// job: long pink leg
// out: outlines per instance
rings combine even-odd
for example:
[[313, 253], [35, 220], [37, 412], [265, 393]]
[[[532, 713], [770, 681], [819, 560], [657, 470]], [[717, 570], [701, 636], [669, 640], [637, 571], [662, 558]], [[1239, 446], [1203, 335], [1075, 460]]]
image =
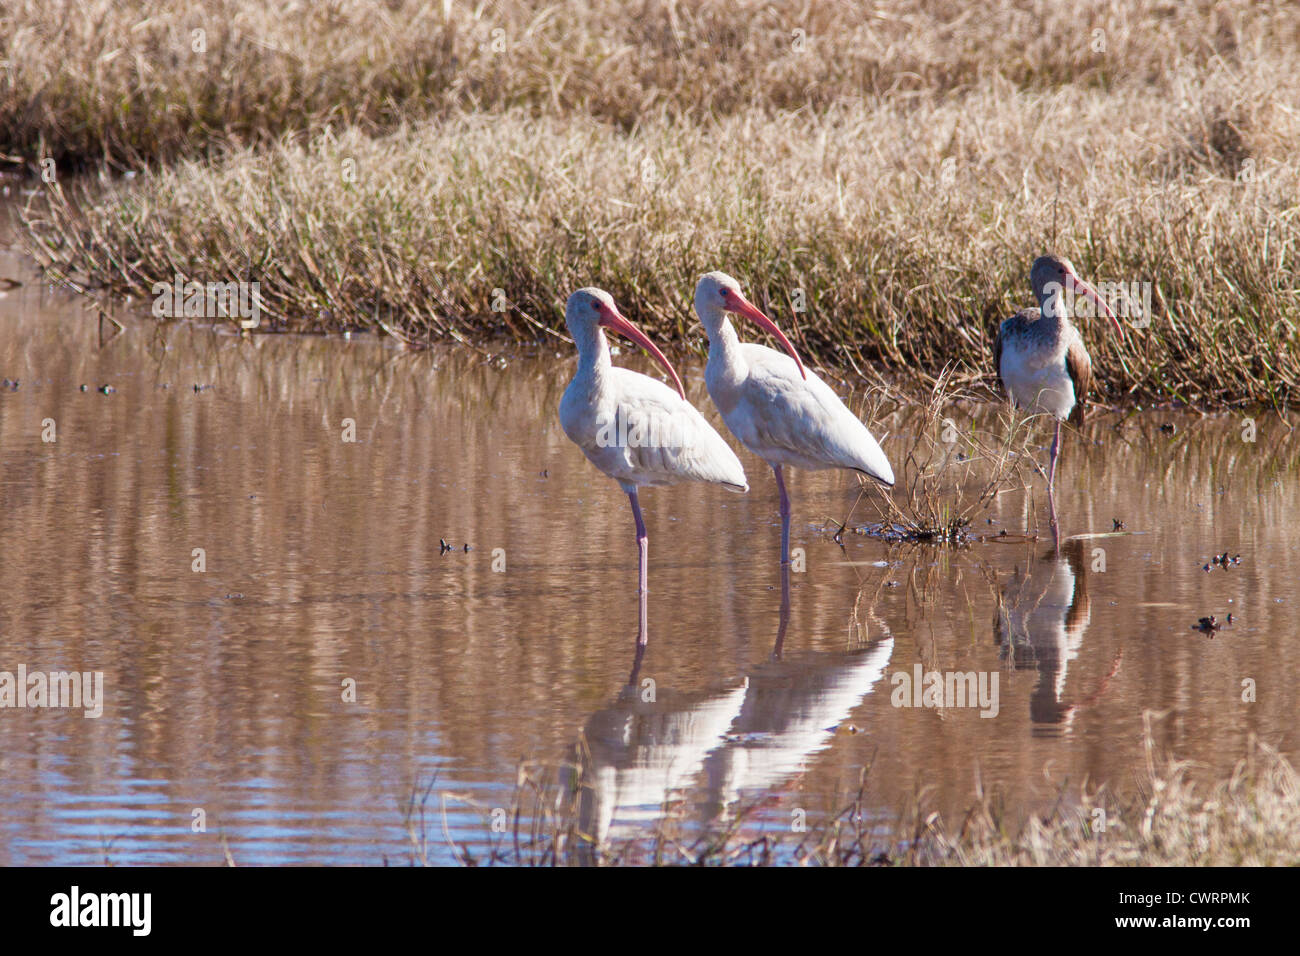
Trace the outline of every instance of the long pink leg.
[[781, 563], [784, 568], [790, 564], [789, 550], [790, 528], [790, 504], [783, 478], [782, 467], [778, 465], [772, 465], [780, 495], [780, 511], [782, 523]]
[[1051, 447], [1049, 471], [1049, 490], [1054, 488], [1054, 478], [1060, 449], [1061, 429], [1061, 421], [1056, 419], [1054, 439]]
[[1054, 439], [1051, 448], [1051, 453], [1048, 480], [1049, 507], [1051, 528], [1056, 529], [1057, 521], [1054, 497], [1054, 480], [1060, 448], [1061, 424], [1059, 418], [1056, 422]]
[[640, 509], [636, 488], [628, 493], [636, 523], [637, 537], [639, 549], [639, 572], [638, 576], [639, 614], [638, 647], [643, 647], [648, 643], [647, 610], [648, 578], [647, 570], [648, 558], [648, 537]]

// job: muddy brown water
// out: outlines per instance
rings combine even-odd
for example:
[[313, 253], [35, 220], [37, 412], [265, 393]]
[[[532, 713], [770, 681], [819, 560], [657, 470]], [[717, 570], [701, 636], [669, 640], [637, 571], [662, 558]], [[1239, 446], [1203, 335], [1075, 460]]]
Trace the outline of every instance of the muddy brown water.
[[[103, 672], [102, 717], [48, 707], [0, 708], [0, 864], [316, 863], [453, 862], [452, 840], [481, 854], [495, 841], [492, 810], [511, 807], [520, 762], [558, 767], [585, 741], [584, 824], [604, 841], [637, 839], [669, 814], [684, 827], [721, 827], [744, 812], [743, 834], [838, 810], [866, 777], [867, 807], [886, 821], [923, 786], [933, 809], [960, 815], [978, 779], [1026, 813], [1053, 803], [1064, 781], [1128, 787], [1142, 779], [1146, 713], [1157, 745], [1212, 777], [1229, 772], [1253, 735], [1296, 755], [1299, 453], [1286, 422], [1262, 413], [1248, 442], [1243, 414], [1111, 413], [1067, 441], [1058, 501], [1065, 543], [993, 539], [952, 551], [847, 535], [841, 548], [824, 527], [854, 505], [857, 479], [836, 472], [793, 474], [794, 546], [805, 549], [780, 658], [772, 658], [780, 623], [776, 491], [770, 471], [741, 451], [753, 488], [747, 496], [692, 485], [643, 494], [650, 539], [650, 642], [635, 695], [624, 694], [636, 633], [635, 544], [625, 497], [564, 438], [555, 411], [573, 365], [568, 349], [489, 360], [471, 351], [411, 354], [374, 338], [240, 337], [195, 324], [160, 325], [120, 310], [127, 330], [102, 343], [95, 310], [41, 285], [17, 254], [0, 257], [0, 275], [25, 282], [0, 297], [0, 375], [20, 383], [0, 394], [0, 672]], [[898, 682], [916, 668], [998, 677], [997, 715], [972, 707], [896, 707]], [[977, 519], [976, 532], [1021, 531], [1045, 524], [1041, 501], [1013, 490]], [[893, 455], [915, 421], [903, 410], [874, 425]], [[689, 393], [714, 421], [698, 365], [683, 365]], [[1191, 629], [1201, 615], [1235, 621], [1212, 636]], [[1223, 550], [1242, 558], [1228, 569], [1201, 570]], [[996, 409], [954, 410], [959, 427]], [[1256, 702], [1243, 702], [1243, 680], [1256, 682]]]

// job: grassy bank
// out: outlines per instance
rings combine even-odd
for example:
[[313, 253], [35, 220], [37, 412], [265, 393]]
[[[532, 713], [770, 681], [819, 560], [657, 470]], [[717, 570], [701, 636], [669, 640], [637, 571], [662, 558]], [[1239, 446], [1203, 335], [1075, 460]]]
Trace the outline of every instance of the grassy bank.
[[[258, 277], [266, 308], [283, 328], [336, 328], [386, 324], [416, 338], [502, 334], [526, 341], [562, 327], [561, 305], [571, 289], [598, 282], [659, 337], [689, 338], [693, 282], [710, 267], [732, 271], [821, 360], [831, 364], [882, 362], [895, 369], [936, 372], [949, 360], [985, 370], [995, 323], [1030, 299], [1026, 266], [1052, 239], [1094, 280], [1152, 283], [1152, 323], [1117, 342], [1099, 323], [1087, 329], [1098, 379], [1112, 400], [1136, 393], [1207, 403], [1244, 399], [1286, 401], [1300, 379], [1294, 278], [1296, 165], [1286, 158], [1282, 125], [1260, 137], [1261, 179], [1246, 183], [1197, 161], [1177, 114], [1145, 112], [1138, 91], [1029, 94], [995, 85], [963, 96], [902, 107], [885, 101], [816, 115], [735, 116], [700, 125], [654, 125], [628, 134], [593, 120], [539, 120], [523, 112], [462, 117], [373, 139], [355, 130], [303, 144], [234, 152], [216, 164], [188, 160], [145, 178], [71, 199], [56, 189], [28, 214], [41, 261], [142, 296], [176, 274], [202, 281]], [[1005, 147], [1030, 142], [1067, 112], [1095, 125], [1083, 139], [1062, 141], [1054, 159]]]
[[1135, 0], [1064, 0], [1048, 4], [1000, 0], [977, 8], [949, 0], [899, 0], [867, 6], [847, 0], [807, 3], [802, 0], [605, 0], [492, 2], [379, 0], [268, 4], [237, 0], [13, 0], [0, 7], [0, 143], [11, 158], [32, 164], [43, 155], [71, 164], [106, 160], [131, 165], [318, 129], [326, 123], [357, 125], [369, 133], [411, 120], [520, 106], [549, 115], [591, 115], [626, 129], [664, 117], [695, 119], [752, 109], [818, 109], [867, 94], [896, 96], [966, 89], [995, 77], [1021, 88], [1106, 87], [1120, 77], [1155, 82], [1178, 72], [1249, 59], [1263, 46], [1294, 49], [1300, 37], [1300, 15], [1244, 0], [1210, 0], [1157, 4]]
[[[823, 364], [932, 376], [953, 362], [968, 376], [991, 372], [988, 350], [997, 321], [1031, 301], [1026, 272], [1035, 255], [1055, 246], [1091, 281], [1146, 285], [1151, 323], [1117, 340], [1100, 324], [1083, 322], [1105, 398], [1160, 397], [1201, 404], [1247, 401], [1293, 405], [1300, 376], [1299, 306], [1294, 278], [1300, 186], [1300, 80], [1294, 72], [1300, 13], [1240, 3], [1166, 5], [1063, 2], [1045, 7], [1003, 1], [977, 16], [952, 3], [901, 3], [863, 13], [856, 4], [761, 5], [739, 15], [730, 3], [485, 7], [477, 18], [459, 4], [420, 16], [395, 3], [361, 24], [369, 4], [343, 5], [301, 36], [292, 74], [252, 70], [258, 52], [233, 41], [210, 46], [202, 69], [158, 70], [153, 99], [121, 116], [86, 91], [115, 91], [117, 56], [96, 80], [61, 80], [85, 116], [47, 90], [48, 119], [22, 133], [16, 81], [43, 75], [35, 40], [10, 55], [7, 124], [13, 141], [79, 156], [185, 157], [130, 178], [46, 183], [27, 211], [29, 245], [46, 266], [146, 299], [156, 281], [257, 279], [273, 328], [381, 328], [412, 340], [498, 336], [528, 341], [563, 332], [561, 305], [572, 288], [599, 283], [656, 336], [698, 344], [689, 298], [698, 274], [716, 267], [732, 272]], [[173, 102], [193, 83], [225, 91], [199, 128]], [[184, 6], [142, 28], [109, 11], [86, 51], [111, 27], [146, 36], [188, 22]], [[413, 51], [433, 56], [429, 30], [446, 39], [438, 76]], [[232, 31], [255, 14], [233, 1], [221, 21]], [[506, 51], [492, 52], [492, 29], [504, 29]], [[384, 86], [380, 73], [424, 86]], [[264, 40], [290, 28], [265, 24]], [[19, 4], [13, 17], [43, 15]]]
[[[680, 817], [690, 814], [689, 806], [672, 810], [643, 836], [592, 844], [581, 766], [560, 772], [524, 765], [511, 814], [516, 827], [489, 850], [452, 845], [459, 861], [467, 865], [775, 865], [793, 862], [818, 866], [1294, 866], [1300, 863], [1300, 775], [1278, 752], [1253, 741], [1229, 778], [1213, 784], [1194, 779], [1192, 764], [1156, 754], [1149, 730], [1146, 739], [1147, 764], [1131, 786], [1115, 790], [1062, 780], [1055, 804], [1043, 814], [1024, 814], [1005, 793], [986, 791], [976, 782], [969, 809], [960, 819], [946, 819], [930, 808], [924, 790], [891, 815], [872, 811], [870, 769], [865, 770], [860, 788], [838, 812], [815, 822], [810, 816], [806, 832], [792, 832], [757, 819], [766, 815], [760, 806], [739, 807], [703, 834]], [[432, 823], [417, 794], [406, 813], [417, 863], [426, 858]], [[576, 786], [555, 783], [578, 779]]]

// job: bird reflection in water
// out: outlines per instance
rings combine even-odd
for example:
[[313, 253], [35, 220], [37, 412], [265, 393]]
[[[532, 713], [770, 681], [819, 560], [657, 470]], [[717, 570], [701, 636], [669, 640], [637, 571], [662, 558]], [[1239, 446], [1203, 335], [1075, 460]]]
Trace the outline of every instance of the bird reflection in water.
[[807, 771], [844, 723], [881, 681], [896, 643], [884, 624], [868, 612], [884, 637], [872, 641], [860, 640], [848, 650], [787, 652], [785, 645], [791, 612], [788, 572], [785, 568], [776, 642], [769, 659], [740, 676], [706, 690], [682, 692], [638, 681], [644, 648], [639, 647], [629, 683], [611, 705], [595, 713], [585, 724], [567, 786], [577, 793], [578, 829], [587, 845], [582, 852], [594, 859], [597, 847], [650, 835], [655, 824], [690, 800], [689, 816], [701, 833], [734, 816], [752, 798], [786, 788], [793, 777]]
[[1119, 657], [1095, 692], [1075, 702], [1067, 692], [1069, 665], [1079, 657], [1091, 618], [1091, 604], [1088, 589], [1088, 569], [1083, 538], [1068, 539], [1059, 549], [1054, 546], [1040, 558], [1032, 559], [1027, 570], [1016, 569], [1010, 581], [1001, 589], [994, 621], [994, 634], [1003, 660], [1017, 670], [1038, 670], [1038, 680], [1029, 699], [1034, 736], [1067, 735], [1079, 710], [1096, 702], [1119, 667]]

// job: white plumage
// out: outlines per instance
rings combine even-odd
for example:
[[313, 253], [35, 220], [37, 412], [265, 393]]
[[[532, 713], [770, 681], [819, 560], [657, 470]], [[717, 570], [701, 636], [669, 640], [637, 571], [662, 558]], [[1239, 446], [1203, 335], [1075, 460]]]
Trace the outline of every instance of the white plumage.
[[[866, 426], [849, 410], [829, 386], [812, 371], [803, 379], [798, 365], [791, 357], [754, 343], [736, 343], [739, 363], [733, 362], [729, 346], [711, 347], [705, 382], [728, 427], [745, 447], [766, 462], [815, 470], [834, 468], [854, 469], [892, 486], [894, 474], [885, 454]], [[743, 367], [744, 380], [737, 382], [734, 378], [738, 366]]]
[[598, 329], [605, 355], [605, 366], [584, 371], [580, 360], [579, 372], [564, 393], [560, 406], [560, 418], [565, 433], [598, 469], [619, 481], [626, 493], [638, 486], [661, 486], [687, 481], [701, 481], [720, 484], [740, 493], [749, 490], [742, 465], [730, 447], [694, 406], [665, 384], [642, 374], [608, 364], [608, 347]]
[[[1000, 371], [1002, 380], [1015, 405], [1030, 414], [1045, 413], [1061, 421], [1069, 419], [1079, 400], [1066, 360], [1069, 343], [1064, 333], [1057, 342], [1047, 347], [1041, 346], [1029, 335], [1011, 336], [1011, 326], [1004, 322], [1005, 337], [1002, 343], [1000, 357]], [[1071, 326], [1072, 338], [1079, 339], [1077, 331]]]

